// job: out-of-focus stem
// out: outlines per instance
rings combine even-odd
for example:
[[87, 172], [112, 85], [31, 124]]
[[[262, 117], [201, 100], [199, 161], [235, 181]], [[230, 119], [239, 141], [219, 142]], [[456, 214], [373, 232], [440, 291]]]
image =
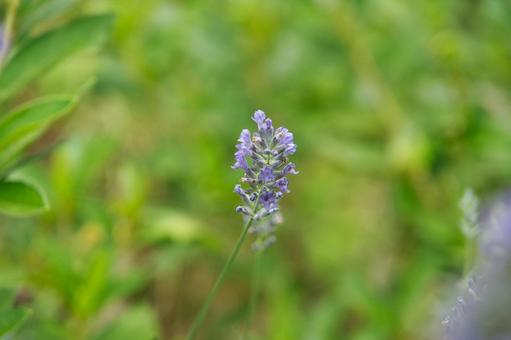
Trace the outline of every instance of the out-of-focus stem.
[[253, 324], [254, 315], [255, 315], [257, 301], [260, 283], [262, 255], [262, 250], [257, 250], [256, 257], [255, 255], [252, 277], [251, 284], [252, 282], [250, 297], [247, 321], [244, 332], [244, 338], [246, 339], [248, 333], [250, 339], [251, 328]]

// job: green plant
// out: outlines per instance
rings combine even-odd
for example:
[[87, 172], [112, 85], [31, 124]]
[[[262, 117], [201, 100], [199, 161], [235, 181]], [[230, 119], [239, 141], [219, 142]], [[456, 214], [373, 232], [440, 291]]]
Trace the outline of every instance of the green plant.
[[16, 38], [15, 19], [19, 4], [19, 0], [8, 0], [6, 4], [6, 26], [3, 31], [1, 59], [5, 62], [0, 72], [0, 101], [2, 111], [9, 111], [0, 115], [0, 212], [11, 215], [26, 216], [42, 212], [48, 209], [48, 202], [44, 192], [29, 180], [16, 178], [13, 174], [23, 165], [39, 155], [27, 151], [55, 122], [70, 112], [77, 102], [77, 94], [71, 94], [46, 96], [28, 101], [11, 109], [9, 103], [17, 100], [19, 94], [33, 81], [70, 55], [95, 43], [103, 36], [112, 22], [112, 16], [108, 15], [87, 16], [75, 19], [66, 24], [32, 37], [27, 37], [23, 43], [18, 46]]
[[14, 308], [13, 305], [15, 295], [13, 290], [9, 289], [0, 289], [0, 340], [5, 335], [14, 331], [30, 314], [30, 310], [20, 307]]
[[[19, 170], [29, 163], [46, 155], [57, 143], [46, 145], [38, 142], [55, 123], [64, 117], [75, 107], [80, 93], [50, 94], [30, 100], [30, 91], [26, 91], [27, 87], [67, 57], [74, 53], [97, 43], [105, 34], [111, 25], [113, 19], [111, 15], [99, 15], [79, 17], [65, 24], [33, 35], [27, 23], [16, 19], [18, 14], [27, 17], [34, 16], [42, 5], [14, 0], [5, 0], [4, 5], [5, 18], [0, 40], [0, 213], [18, 217], [28, 217], [48, 210], [49, 206], [47, 195], [34, 180], [20, 174]], [[31, 313], [29, 309], [24, 307], [12, 307], [15, 296], [15, 289], [1, 289], [0, 294], [0, 337], [13, 332]], [[33, 27], [43, 24], [40, 19], [30, 22]], [[25, 28], [26, 35], [18, 35], [17, 28]]]

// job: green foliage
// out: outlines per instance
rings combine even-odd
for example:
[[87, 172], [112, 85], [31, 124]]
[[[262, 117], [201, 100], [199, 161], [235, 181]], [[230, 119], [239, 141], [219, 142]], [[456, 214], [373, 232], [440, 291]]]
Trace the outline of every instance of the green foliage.
[[[13, 215], [25, 216], [44, 211], [49, 207], [43, 192], [30, 183], [8, 180], [8, 176], [26, 161], [33, 157], [25, 156], [24, 151], [41, 137], [53, 123], [71, 110], [76, 103], [76, 98], [72, 96], [55, 96], [40, 98], [26, 103], [14, 109], [9, 113], [0, 118], [0, 212]], [[74, 53], [92, 45], [102, 38], [112, 23], [113, 17], [109, 15], [99, 15], [95, 16], [85, 16], [72, 21], [68, 24], [46, 32], [24, 43], [16, 49], [14, 55], [10, 56], [7, 63], [0, 72], [0, 102], [13, 98], [31, 82]], [[9, 41], [11, 37], [5, 36], [2, 41]], [[7, 6], [14, 6], [15, 2], [10, 2]]]
[[[28, 149], [38, 143], [53, 124], [65, 115], [76, 105], [77, 97], [69, 95], [61, 96], [48, 96], [29, 101], [0, 116], [0, 213], [15, 216], [29, 216], [46, 211], [49, 206], [47, 197], [37, 184], [20, 178], [18, 171], [28, 162], [43, 154], [39, 152], [34, 153]], [[16, 101], [17, 96], [29, 84], [71, 55], [95, 43], [104, 36], [112, 21], [112, 17], [108, 15], [80, 17], [68, 24], [46, 32], [28, 40], [22, 44], [16, 45], [17, 40], [11, 34], [16, 31], [14, 25], [18, 1], [6, 1], [6, 26], [1, 29], [1, 39], [3, 51], [7, 50], [4, 45], [9, 44], [8, 49], [16, 52], [12, 55], [1, 56], [8, 60], [0, 72], [0, 102]], [[0, 292], [0, 338], [11, 335], [28, 317], [31, 313], [29, 309], [24, 307], [12, 307], [15, 293], [3, 288]], [[89, 277], [84, 284], [95, 287], [96, 291], [103, 288], [100, 280], [105, 276], [102, 271], [101, 261], [94, 265]], [[100, 291], [93, 295], [80, 295], [82, 299], [75, 308], [81, 313], [91, 313]], [[37, 338], [45, 338], [46, 328], [41, 328]], [[2, 109], [7, 109], [5, 104]]]
[[0, 120], [0, 158], [0, 173], [7, 169], [11, 163], [20, 157], [21, 152], [43, 134], [54, 121], [60, 118], [71, 110], [76, 101], [73, 97], [60, 97], [55, 98], [42, 98], [25, 104], [21, 107], [15, 109]]
[[[439, 324], [436, 312], [442, 309], [443, 291], [461, 276], [465, 254], [458, 202], [467, 186], [476, 191], [483, 207], [491, 195], [511, 183], [511, 86], [509, 48], [511, 6], [504, 1], [254, 1], [22, 0], [15, 23], [13, 45], [0, 74], [0, 144], [1, 182], [33, 184], [41, 197], [0, 194], [10, 204], [18, 196], [23, 204], [47, 201], [51, 209], [31, 219], [0, 219], [0, 277], [12, 286], [25, 288], [28, 296], [19, 306], [34, 312], [16, 331], [21, 339], [116, 338], [147, 338], [178, 339], [184, 336], [240, 232], [241, 218], [233, 212], [239, 198], [231, 192], [240, 174], [230, 170], [235, 140], [258, 107], [294, 132], [298, 148], [295, 161], [301, 173], [290, 181], [291, 194], [283, 203], [284, 224], [277, 231], [278, 243], [263, 256], [260, 298], [251, 328], [259, 339], [402, 339], [440, 338], [427, 332]], [[244, 245], [200, 334], [206, 339], [237, 339], [241, 335], [249, 302], [252, 253]], [[111, 26], [114, 30], [99, 53], [95, 47]], [[74, 114], [68, 116], [77, 90], [81, 99]], [[114, 27], [111, 16], [93, 14], [110, 10], [116, 18]], [[70, 136], [62, 144], [58, 136]]]
[[[59, 98], [44, 98], [33, 101], [15, 109], [0, 120], [0, 173], [5, 177], [14, 169], [16, 164], [23, 157], [22, 153], [26, 147], [40, 137], [49, 126], [53, 122], [71, 109], [76, 101], [73, 97], [63, 97]], [[0, 212], [10, 214], [23, 216], [30, 215], [46, 210], [49, 206], [43, 193], [33, 185], [29, 183], [2, 179], [0, 183]]]
[[44, 195], [38, 188], [26, 182], [4, 181], [0, 181], [0, 212], [7, 214], [26, 216], [42, 212], [48, 208], [48, 204], [46, 198], [42, 195]]
[[4, 336], [8, 333], [12, 332], [27, 318], [30, 313], [27, 309], [8, 309], [6, 310], [0, 310], [0, 336]]
[[15, 297], [14, 295], [14, 291], [13, 291], [10, 289], [4, 288], [0, 288], [0, 309], [4, 309], [8, 308], [12, 304]]
[[30, 314], [30, 310], [23, 308], [12, 308], [14, 297], [14, 290], [4, 288], [0, 288], [0, 338], [2, 338], [6, 335], [15, 331], [24, 321]]
[[15, 54], [11, 58], [0, 74], [0, 102], [17, 94], [23, 87], [59, 62], [63, 60], [70, 55], [96, 42], [103, 37], [109, 26], [111, 26], [113, 18], [109, 15], [102, 15], [79, 18], [64, 26], [48, 32], [29, 41]]
[[153, 310], [147, 306], [135, 306], [128, 310], [101, 334], [95, 339], [102, 340], [112, 340], [135, 339], [156, 339], [159, 332], [157, 322]]

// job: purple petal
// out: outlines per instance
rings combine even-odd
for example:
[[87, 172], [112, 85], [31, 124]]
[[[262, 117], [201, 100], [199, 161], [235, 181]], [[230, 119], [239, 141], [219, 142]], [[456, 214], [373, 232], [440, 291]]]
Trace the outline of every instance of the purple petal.
[[284, 177], [276, 181], [275, 185], [279, 188], [280, 191], [284, 193], [288, 193], [289, 192], [288, 187], [288, 179]]
[[259, 176], [259, 180], [266, 183], [274, 180], [275, 178], [272, 168], [267, 166], [260, 172]]
[[287, 130], [289, 129], [282, 127], [280, 127], [276, 130], [275, 134], [278, 142], [279, 143], [283, 145], [287, 145], [293, 143], [293, 135], [292, 133]]
[[261, 204], [263, 204], [263, 207], [267, 210], [269, 210], [275, 207], [277, 203], [275, 193], [272, 191], [264, 190], [261, 194], [259, 199]]
[[245, 157], [245, 155], [241, 150], [235, 153], [235, 164], [231, 167], [234, 169], [240, 168], [246, 171], [248, 171], [248, 163]]
[[284, 155], [286, 156], [291, 155], [295, 153], [297, 149], [296, 144], [292, 144], [294, 143], [290, 144], [289, 144], [284, 151]]
[[288, 163], [283, 169], [282, 173], [283, 175], [292, 174], [298, 174], [298, 171], [295, 170], [295, 165], [292, 163]]
[[266, 118], [266, 116], [264, 112], [260, 110], [257, 110], [254, 114], [252, 118], [253, 121], [257, 124], [259, 129], [262, 129], [263, 127], [264, 122]]
[[249, 130], [245, 129], [243, 129], [238, 140], [242, 144], [247, 147], [250, 147], [251, 143], [251, 138]]

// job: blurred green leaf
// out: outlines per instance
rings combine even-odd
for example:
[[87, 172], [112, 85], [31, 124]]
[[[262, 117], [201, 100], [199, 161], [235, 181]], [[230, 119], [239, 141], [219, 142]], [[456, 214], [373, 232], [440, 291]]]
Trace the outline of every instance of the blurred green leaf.
[[80, 286], [75, 289], [75, 308], [77, 314], [84, 317], [88, 317], [100, 307], [107, 297], [105, 293], [107, 288], [110, 265], [110, 255], [106, 252], [99, 252], [92, 260], [88, 271], [82, 280]]
[[4, 288], [0, 288], [0, 309], [1, 309], [9, 307], [14, 299], [15, 295], [15, 293], [12, 289]]
[[63, 141], [62, 140], [45, 147], [43, 149], [21, 155], [11, 162], [9, 162], [8, 166], [3, 169], [3, 174], [8, 174], [14, 170], [18, 170], [35, 161], [43, 158], [47, 156], [57, 148]]
[[44, 34], [30, 41], [13, 56], [0, 74], [0, 101], [3, 101], [19, 92], [27, 84], [56, 64], [75, 52], [88, 46], [96, 42], [102, 37], [113, 22], [113, 15], [99, 15], [95, 16], [82, 17], [64, 26]]
[[80, 274], [76, 268], [75, 262], [71, 251], [58, 242], [50, 238], [46, 239], [42, 238], [34, 241], [32, 249], [34, 253], [31, 258], [29, 274], [32, 282], [39, 287], [51, 287], [67, 305], [71, 305], [75, 296], [76, 288], [81, 283], [81, 278]]
[[109, 284], [106, 291], [104, 292], [105, 296], [105, 299], [121, 298], [132, 294], [143, 285], [147, 283], [150, 278], [149, 274], [145, 273], [143, 269], [137, 268], [133, 268], [129, 274], [124, 276], [118, 277], [110, 278]]
[[51, 186], [54, 190], [55, 210], [61, 216], [65, 216], [75, 211], [75, 209], [86, 207], [82, 204], [77, 204], [99, 177], [106, 167], [113, 152], [116, 148], [115, 142], [109, 138], [95, 136], [94, 138], [72, 138], [55, 151], [50, 172], [51, 180]]
[[119, 212], [128, 217], [134, 220], [138, 219], [138, 214], [145, 201], [147, 189], [147, 179], [146, 177], [140, 168], [131, 163], [127, 163], [119, 168], [116, 178], [117, 184], [116, 189], [116, 207]]
[[[349, 170], [361, 173], [372, 173], [384, 175], [388, 168], [383, 149], [381, 143], [369, 143], [361, 141], [346, 139], [337, 139], [322, 136], [314, 139], [318, 143], [313, 146], [320, 155], [340, 166]], [[330, 146], [326, 149], [324, 145]]]
[[148, 209], [144, 217], [146, 226], [140, 230], [140, 239], [149, 244], [156, 244], [162, 242], [172, 241], [181, 244], [187, 244], [196, 241], [207, 243], [215, 243], [211, 236], [207, 233], [200, 221], [185, 213], [177, 210], [152, 208]]
[[0, 310], [0, 337], [1, 337], [10, 332], [14, 331], [16, 327], [17, 327], [27, 318], [30, 313], [30, 311], [26, 309], [20, 309], [10, 309]]
[[78, 1], [74, 0], [33, 0], [29, 2], [22, 2], [20, 11], [23, 16], [19, 30], [21, 36], [25, 36], [32, 29], [37, 25], [48, 21], [54, 19], [60, 15], [66, 10], [73, 6]]
[[351, 273], [346, 273], [344, 276], [345, 301], [354, 306], [368, 318], [371, 329], [381, 334], [390, 334], [392, 327], [396, 324], [398, 316], [394, 313], [392, 313], [392, 304], [376, 290], [358, 273], [353, 272]]
[[17, 157], [19, 153], [27, 146], [34, 141], [48, 128], [49, 124], [61, 117], [71, 109], [76, 102], [76, 98], [69, 96], [61, 96], [57, 97], [48, 97], [35, 100], [21, 106], [15, 109], [0, 121], [0, 170], [5, 169], [6, 165]]
[[28, 183], [20, 182], [0, 181], [0, 212], [12, 215], [30, 215], [41, 212], [49, 208], [46, 198], [42, 192], [34, 186]]
[[106, 340], [141, 339], [159, 339], [159, 332], [157, 318], [154, 311], [150, 307], [142, 305], [134, 307], [128, 310], [115, 320], [111, 326], [106, 329], [107, 330], [96, 339], [100, 340]]
[[335, 296], [329, 295], [322, 300], [315, 306], [310, 311], [306, 330], [303, 339], [307, 340], [324, 339], [328, 339], [335, 338], [335, 333], [342, 323], [344, 321], [343, 308], [342, 302], [335, 298]]

